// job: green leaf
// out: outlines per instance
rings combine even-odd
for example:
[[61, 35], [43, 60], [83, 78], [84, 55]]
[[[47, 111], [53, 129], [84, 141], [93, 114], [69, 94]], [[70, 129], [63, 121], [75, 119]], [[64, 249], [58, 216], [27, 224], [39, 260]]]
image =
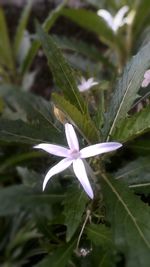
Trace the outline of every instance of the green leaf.
[[100, 73], [101, 69], [101, 63], [98, 64], [90, 59], [86, 57], [81, 55], [82, 54], [72, 53], [68, 53], [67, 49], [63, 54], [64, 54], [65, 58], [67, 59], [69, 63], [74, 69], [78, 70], [77, 79], [79, 83], [79, 72], [81, 76], [81, 73], [90, 73], [90, 74], [94, 73], [93, 76]]
[[88, 30], [93, 32], [102, 37], [109, 43], [115, 43], [113, 42], [117, 39], [116, 37], [113, 33], [112, 31], [107, 25], [102, 18], [92, 11], [84, 9], [68, 9], [64, 8], [61, 13], [65, 16], [73, 21], [82, 27], [83, 27]]
[[4, 101], [0, 95], [0, 111], [1, 115], [4, 110]]
[[93, 241], [92, 242], [97, 246], [100, 245], [104, 248], [110, 249], [113, 245], [112, 238], [112, 236], [110, 228], [107, 227], [103, 224], [95, 225], [97, 224], [90, 224], [90, 225], [86, 227], [86, 232], [87, 234], [89, 239]]
[[33, 4], [33, 0], [30, 1], [29, 0], [23, 11], [21, 15], [21, 17], [18, 24], [14, 40], [13, 48], [14, 46], [14, 53], [16, 57], [19, 51], [20, 46], [24, 33], [25, 30], [27, 25], [31, 10], [32, 4]]
[[[115, 261], [116, 261], [115, 256], [115, 248], [112, 239], [112, 234], [110, 228], [109, 228], [102, 224], [97, 224], [99, 225], [93, 224], [91, 224], [86, 227], [86, 231], [88, 238], [89, 239], [90, 239], [95, 246], [93, 246], [93, 248], [92, 255], [94, 259], [96, 256], [95, 262], [96, 266], [103, 267], [112, 267], [116, 266]], [[94, 263], [93, 266], [95, 266]]]
[[140, 189], [140, 193], [141, 192], [145, 191], [146, 188], [146, 193], [150, 192], [150, 166], [149, 161], [150, 163], [150, 157], [141, 157], [137, 159], [128, 163], [123, 167], [116, 172], [115, 175], [117, 180], [120, 179], [122, 180], [129, 185], [129, 187], [134, 189], [139, 192]]
[[54, 251], [52, 255], [48, 256], [38, 264], [34, 266], [37, 267], [66, 267], [69, 260], [70, 259], [73, 252], [73, 250], [75, 246], [76, 241], [72, 241], [67, 244], [61, 247]]
[[[40, 42], [38, 40], [34, 40], [28, 53], [22, 65], [21, 66], [20, 71], [22, 75], [29, 70], [30, 67], [37, 52], [40, 46]], [[47, 32], [49, 31], [54, 24], [57, 19], [60, 15], [60, 12], [62, 8], [63, 8], [66, 3], [66, 0], [63, 0], [61, 4], [56, 7], [53, 11], [50, 11], [50, 13], [46, 19], [45, 20], [43, 24], [43, 29]]]
[[65, 49], [80, 53], [81, 54], [92, 60], [97, 62], [101, 62], [106, 65], [113, 69], [114, 69], [114, 67], [110, 61], [102, 54], [100, 52], [91, 42], [90, 44], [81, 40], [78, 40], [74, 38], [69, 38], [65, 36], [62, 36], [52, 35], [53, 38], [56, 43], [61, 49]]
[[85, 1], [89, 4], [94, 6], [93, 7], [97, 8], [95, 9], [100, 9], [103, 5], [105, 1], [105, 0], [104, 1], [102, 0], [101, 2], [98, 0], [87, 0]]
[[20, 118], [24, 121], [18, 120], [13, 121], [6, 119], [0, 119], [0, 140], [8, 142], [18, 142], [32, 144], [38, 143], [42, 141], [47, 142], [58, 142], [60, 143], [63, 138], [61, 134], [59, 129], [55, 125], [54, 120], [52, 114], [52, 107], [51, 103], [45, 100], [41, 97], [33, 95], [34, 94], [19, 91], [18, 88], [13, 88], [9, 86], [0, 86], [0, 94], [5, 101], [7, 106], [11, 108], [11, 114], [15, 113]]
[[16, 154], [12, 156], [8, 157], [7, 155], [6, 161], [5, 159], [0, 165], [0, 173], [1, 173], [8, 170], [8, 168], [13, 167], [11, 166], [16, 166], [17, 164], [21, 162], [21, 163], [26, 161], [27, 162], [31, 159], [36, 158], [40, 158], [46, 156], [44, 157], [48, 156], [44, 153], [39, 152], [35, 151], [31, 151], [33, 152], [21, 153], [20, 155], [20, 153], [16, 155]]
[[146, 20], [148, 22], [147, 25], [149, 22], [149, 17], [150, 13], [149, 6], [149, 0], [143, 0], [141, 1], [137, 1], [137, 4], [135, 16], [133, 23], [133, 39], [136, 41], [139, 36], [141, 32], [145, 27]]
[[8, 29], [6, 23], [4, 14], [2, 8], [0, 8], [0, 63], [6, 67], [12, 70], [14, 69], [14, 64], [13, 60], [11, 47], [9, 38], [8, 33]]
[[17, 172], [21, 179], [23, 183], [23, 185], [28, 186], [26, 187], [34, 188], [40, 186], [40, 190], [41, 189], [41, 185], [43, 181], [43, 177], [38, 173], [31, 169], [26, 168], [28, 167], [23, 167], [17, 166], [16, 168]]
[[144, 75], [145, 71], [149, 68], [150, 64], [149, 49], [150, 51], [150, 43], [147, 44], [149, 45], [147, 45], [140, 50], [138, 54], [131, 59], [131, 60], [126, 66], [124, 70], [123, 74], [118, 83], [115, 91], [108, 106], [108, 109], [105, 120], [104, 132], [104, 136], [107, 141], [108, 141], [110, 137], [115, 130], [117, 126], [119, 127], [120, 120], [124, 119], [127, 115], [127, 113], [131, 107], [131, 106], [137, 95], [137, 93], [141, 85]]
[[1, 87], [0, 85], [0, 94], [4, 99], [4, 100], [8, 106], [12, 107], [12, 110], [15, 110], [16, 114], [18, 111], [21, 119], [21, 115], [23, 114], [23, 118], [22, 119], [30, 123], [32, 123], [32, 125], [41, 125], [41, 127], [51, 127], [58, 131], [59, 131], [55, 125], [54, 121], [53, 112], [53, 108], [51, 102], [47, 101], [43, 98], [39, 96], [33, 95], [32, 93], [26, 92], [21, 92], [19, 89], [21, 88], [14, 87], [5, 85], [7, 86], [2, 85]]
[[33, 126], [24, 122], [20, 120], [13, 121], [11, 120], [4, 119], [0, 119], [0, 141], [11, 142], [31, 144], [37, 144], [42, 142], [46, 142], [50, 143], [54, 142], [59, 143], [61, 142], [62, 138], [61, 134], [57, 133], [59, 132], [52, 127], [50, 125], [49, 128], [41, 126], [39, 123], [39, 125], [35, 125]]
[[82, 216], [85, 211], [85, 208], [88, 201], [88, 199], [84, 191], [82, 190], [71, 188], [71, 190], [68, 190], [67, 194], [65, 196], [64, 203], [63, 201], [64, 207], [65, 223], [67, 227], [66, 239], [67, 243], [72, 237], [77, 229], [79, 225], [82, 220]]
[[145, 204], [136, 196], [132, 194], [126, 185], [109, 177], [109, 178], [103, 173], [102, 190], [103, 188], [104, 199], [106, 203], [107, 213], [107, 218], [111, 224], [112, 228], [113, 237], [116, 245], [121, 252], [125, 254], [126, 263], [125, 266], [128, 267], [149, 267], [150, 257], [150, 229], [149, 225], [150, 215], [150, 211], [149, 207]]
[[114, 132], [112, 134], [112, 139], [116, 139], [116, 140], [125, 142], [138, 136], [139, 135], [141, 135], [150, 130], [150, 106], [148, 106], [141, 111], [130, 117], [125, 119], [121, 122], [120, 122], [119, 126], [115, 128]]
[[4, 204], [0, 206], [0, 216], [4, 216], [11, 215], [16, 213], [21, 209], [23, 209], [28, 210], [33, 212], [36, 209], [41, 209], [50, 205], [49, 203], [60, 203], [64, 199], [64, 195], [60, 194], [45, 194], [41, 192], [34, 192], [34, 190], [30, 188], [23, 185], [15, 185], [4, 188], [0, 188], [0, 201]]
[[85, 114], [84, 116], [75, 106], [74, 106], [63, 97], [55, 93], [55, 94], [52, 95], [52, 99], [56, 105], [57, 106], [65, 113], [66, 117], [76, 125], [81, 133], [84, 137], [89, 143], [95, 142], [99, 140], [98, 132], [94, 124], [89, 116]]
[[39, 38], [48, 59], [49, 65], [56, 83], [58, 87], [62, 90], [65, 96], [70, 102], [72, 104], [78, 108], [82, 113], [85, 113], [86, 109], [86, 107], [77, 87], [76, 80], [73, 71], [69, 65], [66, 61], [58, 47], [56, 45], [52, 38], [44, 32], [40, 26], [41, 25], [37, 25], [37, 30]]
[[143, 137], [138, 139], [134, 139], [136, 140], [130, 144], [131, 149], [138, 155], [141, 156], [149, 156], [150, 154], [150, 143], [149, 136], [146, 136], [149, 138], [145, 138], [145, 135], [143, 135]]
[[[101, 129], [104, 123], [105, 106], [104, 93], [104, 91], [101, 91], [99, 94], [98, 104], [97, 109], [95, 113], [94, 119], [96, 127], [101, 131]], [[102, 89], [102, 86], [101, 87]]]

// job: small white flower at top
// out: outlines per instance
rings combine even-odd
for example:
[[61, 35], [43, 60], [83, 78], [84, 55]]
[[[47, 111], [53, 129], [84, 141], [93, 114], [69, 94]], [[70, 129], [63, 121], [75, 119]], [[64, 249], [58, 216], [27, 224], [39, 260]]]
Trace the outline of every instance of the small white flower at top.
[[94, 78], [92, 77], [87, 80], [83, 77], [81, 78], [81, 82], [78, 86], [78, 88], [80, 92], [84, 92], [88, 90], [92, 87], [98, 84], [98, 82], [94, 81]]
[[98, 15], [104, 19], [108, 26], [108, 27], [112, 29], [115, 34], [121, 26], [122, 27], [126, 22], [127, 24], [127, 21], [125, 17], [125, 14], [128, 12], [129, 8], [128, 6], [122, 6], [124, 7], [120, 8], [116, 15], [113, 17], [107, 10], [103, 9], [99, 9], [97, 12]]
[[148, 69], [144, 74], [144, 79], [141, 86], [143, 87], [147, 87], [150, 83], [150, 69]]
[[65, 132], [67, 141], [69, 148], [66, 148], [62, 146], [44, 143], [34, 146], [34, 148], [42, 149], [49, 153], [60, 157], [65, 157], [61, 161], [49, 170], [44, 179], [43, 186], [43, 190], [44, 190], [47, 184], [47, 183], [51, 177], [63, 171], [67, 168], [72, 164], [75, 175], [83, 187], [88, 196], [92, 199], [94, 197], [92, 188], [88, 179], [85, 167], [82, 159], [87, 158], [101, 154], [116, 150], [122, 146], [122, 144], [115, 142], [111, 142], [101, 143], [89, 146], [86, 147], [80, 150], [79, 147], [79, 143], [76, 134], [72, 125], [66, 122], [65, 127]]

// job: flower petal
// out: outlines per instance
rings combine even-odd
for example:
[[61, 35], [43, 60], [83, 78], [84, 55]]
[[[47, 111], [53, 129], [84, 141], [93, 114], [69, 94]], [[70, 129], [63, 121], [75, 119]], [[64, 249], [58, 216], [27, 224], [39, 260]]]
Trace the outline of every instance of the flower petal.
[[149, 85], [150, 81], [148, 79], [144, 79], [141, 85], [143, 87], [147, 87]]
[[95, 79], [92, 77], [87, 80], [84, 79], [84, 83], [82, 80], [81, 84], [78, 85], [78, 88], [80, 92], [83, 92], [88, 90], [95, 85], [96, 85], [99, 83], [93, 80]]
[[62, 157], [67, 157], [68, 155], [69, 149], [65, 148], [61, 146], [51, 144], [41, 143], [41, 144], [34, 146], [34, 148], [41, 149], [42, 149], [47, 152], [54, 155]]
[[94, 78], [92, 77], [87, 80], [87, 81], [89, 84], [90, 85], [94, 82]]
[[92, 87], [98, 84], [98, 82], [94, 82], [91, 84], [91, 88]]
[[78, 88], [80, 92], [83, 92], [89, 89], [87, 87], [86, 84], [80, 84], [79, 83]]
[[44, 179], [43, 186], [43, 192], [45, 188], [47, 183], [52, 176], [54, 176], [54, 175], [59, 173], [63, 171], [67, 168], [72, 164], [72, 160], [71, 160], [67, 158], [66, 158], [62, 160], [57, 164], [49, 170]]
[[104, 19], [110, 28], [112, 28], [112, 27], [114, 23], [112, 15], [106, 10], [105, 9], [101, 9], [97, 11], [97, 14]]
[[65, 131], [68, 144], [70, 149], [73, 150], [77, 150], [78, 152], [79, 148], [79, 145], [78, 140], [76, 134], [72, 125], [68, 123], [66, 123], [65, 126]]
[[150, 79], [150, 70], [147, 70], [144, 74], [144, 78], [149, 79]]
[[77, 159], [73, 161], [73, 167], [75, 174], [77, 177], [79, 181], [83, 187], [85, 191], [92, 200], [94, 196], [93, 194], [93, 191], [89, 182], [86, 172], [85, 167], [81, 159]]
[[94, 81], [94, 80], [93, 76], [92, 78], [90, 78], [87, 80], [89, 88], [91, 88], [93, 86], [98, 84], [98, 82]]
[[86, 158], [98, 155], [100, 154], [109, 152], [117, 149], [121, 147], [123, 145], [117, 142], [107, 142], [105, 143], [101, 143], [89, 146], [84, 148], [80, 150], [80, 157], [82, 158]]
[[119, 9], [119, 10], [114, 18], [114, 30], [117, 31], [119, 27], [123, 26], [125, 23], [125, 21], [123, 19], [126, 13], [128, 12], [129, 8], [128, 6], [123, 6], [123, 7]]

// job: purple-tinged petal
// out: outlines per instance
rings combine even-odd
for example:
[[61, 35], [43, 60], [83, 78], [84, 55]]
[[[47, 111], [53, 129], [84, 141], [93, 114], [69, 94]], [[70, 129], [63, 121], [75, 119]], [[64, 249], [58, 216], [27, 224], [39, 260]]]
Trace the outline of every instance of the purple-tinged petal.
[[147, 87], [149, 85], [150, 81], [149, 80], [145, 78], [142, 83], [141, 86], [143, 87]]
[[52, 176], [54, 176], [54, 175], [59, 173], [63, 171], [67, 168], [72, 164], [72, 160], [68, 159], [66, 159], [66, 158], [62, 160], [57, 164], [49, 170], [44, 179], [43, 186], [43, 192], [45, 188], [47, 183]]
[[98, 84], [98, 82], [94, 81], [94, 78], [93, 77], [89, 78], [88, 80], [86, 80], [83, 78], [82, 77], [81, 84], [78, 85], [78, 88], [80, 92], [83, 92], [88, 90], [92, 87]]
[[121, 147], [123, 145], [117, 142], [107, 142], [105, 143], [101, 143], [89, 146], [84, 148], [80, 150], [80, 158], [86, 158], [98, 155], [103, 153], [107, 153], [108, 152], [113, 151]]
[[68, 123], [66, 123], [65, 126], [65, 131], [68, 144], [70, 149], [73, 150], [77, 150], [78, 152], [79, 148], [79, 145], [78, 140], [76, 134], [72, 125]]
[[86, 81], [90, 84], [89, 85], [93, 84], [94, 80], [94, 78], [92, 77], [90, 78]]
[[82, 86], [84, 85], [78, 85], [78, 88], [80, 92], [84, 92], [86, 89]]
[[85, 191], [92, 200], [94, 196], [93, 194], [93, 191], [89, 182], [86, 172], [85, 167], [81, 159], [77, 159], [73, 161], [73, 168], [76, 176], [83, 187]]
[[78, 88], [80, 92], [84, 92], [90, 89], [90, 87], [86, 81], [84, 84], [82, 84], [78, 85]]
[[62, 157], [68, 157], [68, 155], [69, 149], [65, 148], [61, 146], [51, 144], [41, 143], [41, 144], [34, 146], [34, 148], [41, 149], [42, 149], [47, 152], [54, 155]]
[[144, 78], [149, 79], [150, 79], [150, 70], [147, 70], [144, 74]]

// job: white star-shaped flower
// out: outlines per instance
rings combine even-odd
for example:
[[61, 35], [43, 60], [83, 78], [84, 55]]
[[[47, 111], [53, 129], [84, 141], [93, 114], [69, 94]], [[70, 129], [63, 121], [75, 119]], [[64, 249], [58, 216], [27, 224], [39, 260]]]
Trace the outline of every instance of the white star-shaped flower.
[[148, 70], [144, 73], [144, 79], [141, 86], [143, 87], [147, 87], [150, 83], [150, 69]]
[[98, 84], [98, 82], [94, 81], [94, 78], [92, 77], [87, 80], [83, 77], [81, 78], [81, 82], [78, 86], [79, 91], [82, 92], [89, 90], [90, 88]]
[[122, 146], [122, 144], [115, 142], [111, 142], [101, 143], [89, 146], [86, 147], [80, 150], [79, 149], [79, 143], [76, 134], [72, 125], [66, 122], [65, 127], [65, 132], [67, 141], [69, 148], [67, 148], [57, 145], [43, 143], [38, 145], [34, 146], [34, 148], [42, 149], [49, 153], [60, 157], [65, 157], [61, 161], [49, 170], [44, 179], [43, 186], [43, 191], [45, 188], [47, 183], [51, 177], [63, 171], [67, 168], [68, 168], [72, 163], [74, 172], [77, 178], [90, 198], [93, 199], [93, 191], [89, 182], [84, 164], [82, 159], [88, 158], [94, 156], [116, 150]]
[[125, 14], [128, 12], [129, 8], [128, 6], [122, 6], [124, 7], [120, 8], [116, 15], [113, 17], [107, 10], [103, 9], [98, 10], [97, 13], [100, 16], [104, 19], [107, 24], [113, 31], [114, 32], [116, 33], [120, 27], [122, 27], [126, 22], [127, 24], [127, 21], [125, 17]]

